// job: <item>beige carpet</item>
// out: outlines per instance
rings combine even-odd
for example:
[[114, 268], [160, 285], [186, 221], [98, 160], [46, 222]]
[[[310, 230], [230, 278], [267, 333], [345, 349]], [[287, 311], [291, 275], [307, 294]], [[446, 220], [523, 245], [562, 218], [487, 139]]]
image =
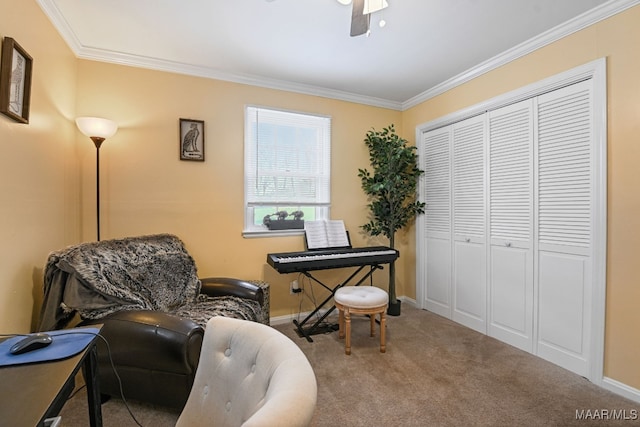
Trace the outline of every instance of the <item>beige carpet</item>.
[[[318, 403], [313, 426], [575, 426], [640, 425], [640, 405], [598, 387], [581, 377], [517, 349], [428, 312], [404, 305], [402, 316], [387, 318], [387, 353], [379, 354], [379, 339], [368, 337], [369, 320], [362, 317], [353, 319], [352, 356], [344, 355], [344, 342], [338, 339], [338, 332], [313, 336], [313, 344], [298, 336], [291, 324], [275, 326], [297, 343], [310, 360], [318, 380]], [[173, 426], [179, 414], [169, 410], [131, 402], [131, 409], [143, 426]], [[67, 403], [62, 412], [64, 427], [88, 426], [85, 393], [81, 391]], [[121, 400], [113, 399], [103, 405], [104, 427], [120, 427], [135, 426]], [[603, 409], [627, 419], [615, 420], [610, 416], [603, 417]], [[577, 412], [592, 419], [578, 420]]]

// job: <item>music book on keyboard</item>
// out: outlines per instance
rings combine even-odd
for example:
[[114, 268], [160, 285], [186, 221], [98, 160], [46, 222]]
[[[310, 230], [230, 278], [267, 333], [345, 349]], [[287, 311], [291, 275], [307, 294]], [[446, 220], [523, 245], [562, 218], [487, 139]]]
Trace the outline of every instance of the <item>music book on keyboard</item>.
[[317, 220], [315, 221], [305, 221], [304, 226], [306, 238], [307, 249], [346, 248], [351, 247], [349, 239], [343, 220]]

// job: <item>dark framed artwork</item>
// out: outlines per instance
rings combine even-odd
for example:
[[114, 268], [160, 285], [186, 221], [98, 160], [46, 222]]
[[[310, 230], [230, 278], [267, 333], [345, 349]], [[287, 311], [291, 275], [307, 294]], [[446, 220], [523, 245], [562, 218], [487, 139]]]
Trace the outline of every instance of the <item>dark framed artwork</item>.
[[32, 67], [33, 61], [31, 57], [13, 38], [5, 37], [2, 44], [2, 52], [0, 68], [0, 112], [16, 121], [23, 123], [29, 123], [29, 117]]
[[205, 161], [205, 144], [204, 121], [200, 120], [185, 119], [181, 118], [180, 121], [179, 131], [180, 139], [180, 160], [197, 161]]

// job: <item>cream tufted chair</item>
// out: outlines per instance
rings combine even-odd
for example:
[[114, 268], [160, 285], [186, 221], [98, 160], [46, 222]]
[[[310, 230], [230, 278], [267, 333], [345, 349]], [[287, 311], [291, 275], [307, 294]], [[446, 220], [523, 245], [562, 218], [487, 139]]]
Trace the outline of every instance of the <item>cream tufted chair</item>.
[[275, 426], [280, 427], [309, 425], [315, 410], [317, 395], [317, 385], [315, 375], [306, 357], [294, 342], [277, 330], [259, 323], [217, 316], [208, 321], [193, 387], [177, 423], [176, 427], [219, 426]]

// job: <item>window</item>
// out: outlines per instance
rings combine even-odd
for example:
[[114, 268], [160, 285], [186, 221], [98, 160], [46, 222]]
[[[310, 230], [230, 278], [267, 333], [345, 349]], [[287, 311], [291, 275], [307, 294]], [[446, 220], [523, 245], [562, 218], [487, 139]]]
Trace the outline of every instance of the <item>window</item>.
[[330, 131], [331, 120], [327, 117], [255, 107], [246, 107], [245, 120], [245, 232], [270, 232], [263, 224], [263, 219], [280, 211], [291, 213], [295, 211], [303, 211], [305, 220], [327, 219], [330, 205], [330, 148], [331, 144]]

